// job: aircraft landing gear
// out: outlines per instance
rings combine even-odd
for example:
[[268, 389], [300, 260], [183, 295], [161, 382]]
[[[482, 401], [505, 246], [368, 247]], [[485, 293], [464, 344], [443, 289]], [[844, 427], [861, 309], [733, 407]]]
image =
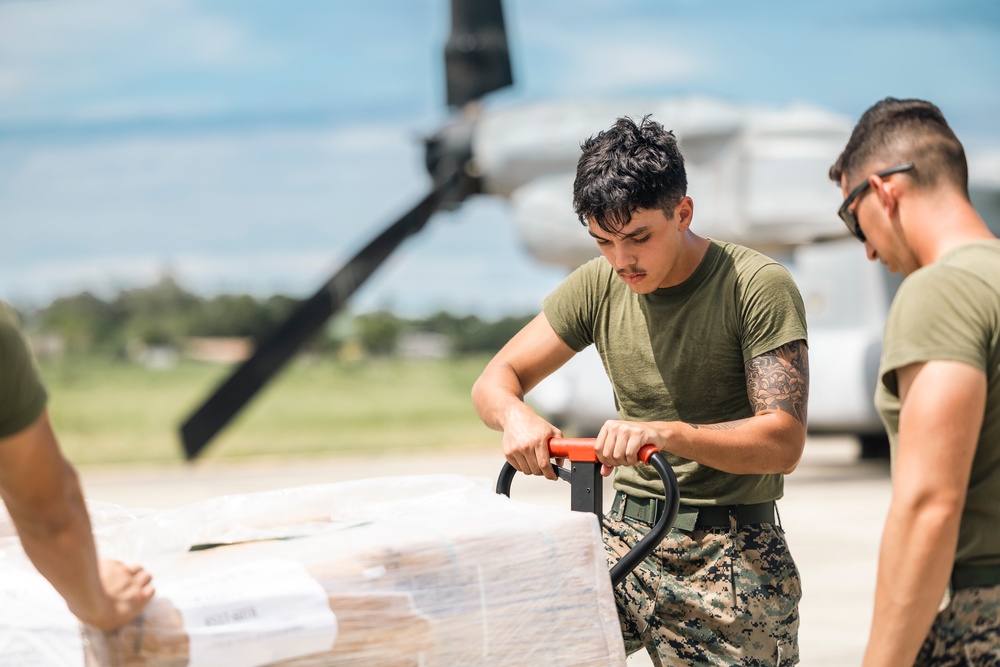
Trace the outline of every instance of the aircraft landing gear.
[[858, 438], [860, 446], [860, 459], [865, 460], [888, 460], [890, 456], [889, 439], [885, 433], [875, 433], [871, 434], [859, 434]]

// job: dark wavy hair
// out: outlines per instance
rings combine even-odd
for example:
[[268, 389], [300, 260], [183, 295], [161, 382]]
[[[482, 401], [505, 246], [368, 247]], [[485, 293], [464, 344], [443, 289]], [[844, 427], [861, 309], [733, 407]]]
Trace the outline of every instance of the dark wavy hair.
[[687, 190], [687, 178], [683, 159], [673, 132], [666, 130], [647, 115], [638, 124], [629, 117], [620, 117], [612, 127], [593, 136], [582, 144], [573, 190], [573, 204], [579, 219], [586, 226], [591, 218], [604, 232], [617, 233], [628, 224], [637, 209], [662, 210], [669, 218]]
[[935, 187], [940, 180], [948, 181], [968, 198], [968, 166], [963, 146], [948, 124], [941, 110], [932, 103], [917, 99], [899, 99], [888, 97], [873, 105], [861, 116], [844, 150], [829, 170], [829, 178], [839, 185], [845, 175], [849, 189], [876, 171], [908, 162], [914, 163], [915, 169], [907, 173], [917, 187]]

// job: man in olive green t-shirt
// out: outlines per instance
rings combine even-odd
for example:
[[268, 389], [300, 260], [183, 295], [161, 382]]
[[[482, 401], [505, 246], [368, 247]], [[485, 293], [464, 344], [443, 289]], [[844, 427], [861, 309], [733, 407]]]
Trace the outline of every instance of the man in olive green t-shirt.
[[662, 509], [663, 486], [653, 469], [637, 462], [639, 448], [651, 443], [666, 455], [678, 478], [682, 505], [673, 529], [656, 550], [614, 590], [627, 653], [645, 649], [656, 665], [791, 665], [797, 663], [799, 578], [775, 515], [775, 501], [782, 496], [782, 476], [796, 467], [805, 442], [808, 371], [804, 307], [789, 273], [775, 261], [749, 249], [700, 237], [690, 230], [695, 205], [686, 194], [686, 173], [675, 137], [655, 121], [623, 119], [584, 143], [574, 186], [574, 207], [603, 254], [574, 271], [544, 302], [542, 311], [493, 358], [473, 387], [473, 400], [485, 425], [501, 431], [505, 458], [519, 471], [555, 479], [546, 443], [562, 433], [525, 405], [522, 396], [583, 348], [595, 344], [612, 384], [620, 419], [606, 422], [596, 439], [596, 453], [607, 475], [615, 468], [616, 499], [604, 522], [608, 559], [614, 562], [648, 532]]
[[893, 492], [880, 550], [874, 617], [864, 665], [1000, 665], [1000, 244], [969, 201], [967, 164], [964, 149], [938, 108], [927, 101], [886, 98], [865, 112], [829, 175], [846, 195], [839, 214], [852, 233], [865, 244], [867, 255], [906, 275], [892, 303], [887, 320], [875, 400], [890, 438], [893, 470]]
[[28, 557], [39, 571], [65, 599], [70, 610], [81, 620], [98, 629], [111, 630], [123, 625], [137, 616], [154, 594], [150, 576], [144, 569], [109, 560], [98, 560], [88, 515], [76, 473], [61, 453], [46, 410], [46, 395], [27, 347], [10, 310], [0, 303], [0, 493]]

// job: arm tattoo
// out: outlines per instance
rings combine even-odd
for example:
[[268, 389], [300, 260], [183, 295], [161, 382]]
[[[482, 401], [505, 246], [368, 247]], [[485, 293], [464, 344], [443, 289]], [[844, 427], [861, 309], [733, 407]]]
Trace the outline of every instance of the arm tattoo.
[[790, 414], [805, 425], [807, 417], [808, 383], [809, 379], [807, 348], [804, 341], [799, 340], [787, 344], [752, 359], [746, 363], [747, 390], [752, 409], [756, 413], [770, 409], [777, 409]]
[[733, 430], [750, 421], [753, 418], [745, 418], [732, 421], [712, 424], [700, 424], [688, 423], [689, 426], [694, 429], [719, 430]]

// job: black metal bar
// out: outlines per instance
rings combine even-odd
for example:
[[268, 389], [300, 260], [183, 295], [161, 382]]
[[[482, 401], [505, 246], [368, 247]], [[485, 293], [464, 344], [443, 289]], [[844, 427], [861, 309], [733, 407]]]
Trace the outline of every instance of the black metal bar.
[[670, 531], [679, 509], [679, 489], [677, 481], [672, 469], [664, 456], [657, 451], [649, 457], [649, 464], [657, 470], [663, 482], [665, 493], [665, 504], [662, 512], [658, 520], [651, 530], [627, 553], [611, 568], [610, 575], [612, 586], [617, 586], [643, 560], [651, 554]]
[[599, 517], [603, 517], [603, 478], [600, 474], [602, 464], [598, 462], [571, 462], [571, 509], [576, 511], [593, 512]]
[[447, 94], [447, 101], [450, 106], [461, 107], [491, 92], [511, 85], [513, 81], [501, 0], [451, 0], [451, 31], [445, 47], [445, 63]]
[[510, 497], [510, 490], [512, 481], [517, 472], [517, 471], [509, 462], [505, 462], [498, 477], [498, 480], [496, 488], [496, 493]]
[[[501, 470], [496, 487], [496, 493], [510, 497], [511, 482], [518, 471], [508, 462], [505, 462]], [[554, 464], [553, 468], [559, 478], [572, 483], [572, 473]], [[588, 509], [583, 511], [592, 511]]]
[[[679, 487], [674, 473], [666, 458], [660, 452], [653, 452], [647, 462], [658, 472], [664, 485], [665, 499], [663, 511], [651, 530], [611, 568], [609, 575], [613, 586], [617, 586], [641, 562], [652, 553], [669, 532], [677, 516], [680, 502]], [[571, 483], [571, 510], [594, 512], [599, 518], [603, 517], [603, 495], [602, 486], [603, 478], [600, 474], [601, 463], [573, 461], [569, 473], [557, 466], [553, 466], [560, 478]], [[517, 471], [509, 462], [505, 462], [498, 477], [496, 492], [509, 497], [512, 481]]]

